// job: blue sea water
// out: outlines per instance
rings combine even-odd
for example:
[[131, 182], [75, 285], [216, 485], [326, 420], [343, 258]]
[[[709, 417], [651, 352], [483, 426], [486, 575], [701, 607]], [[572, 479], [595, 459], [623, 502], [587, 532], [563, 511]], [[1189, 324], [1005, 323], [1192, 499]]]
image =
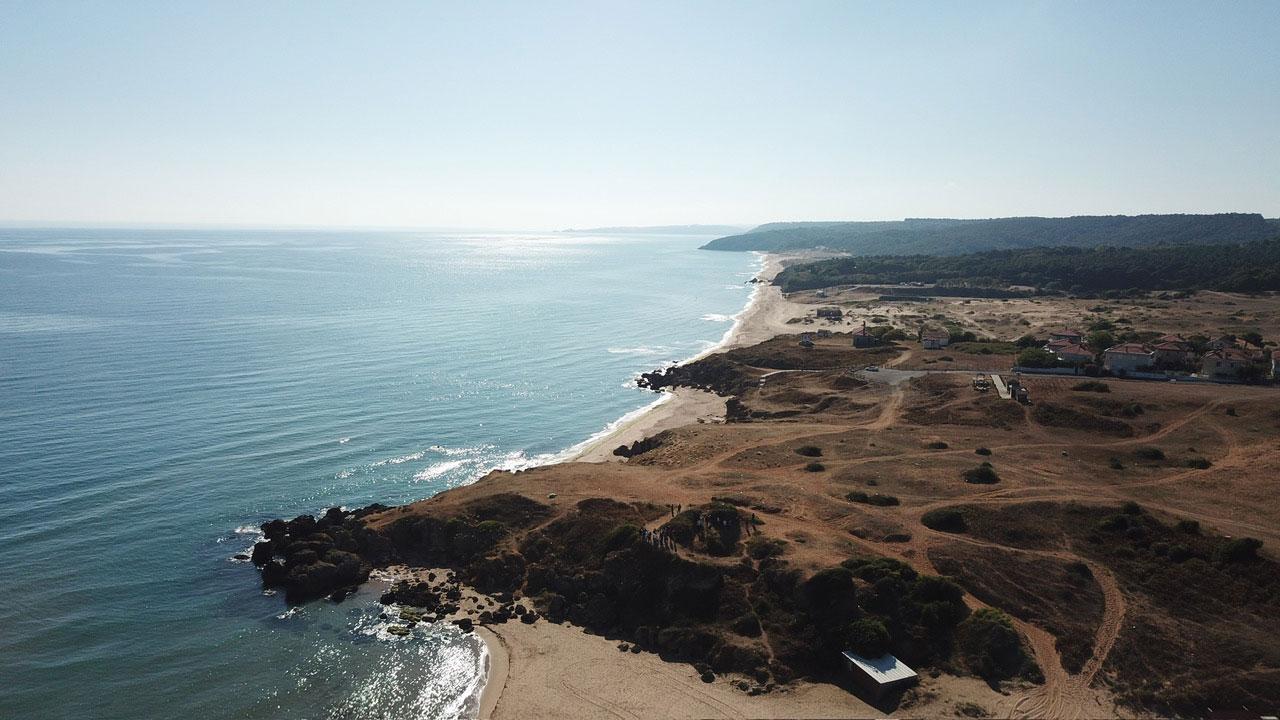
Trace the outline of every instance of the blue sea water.
[[747, 301], [755, 262], [750, 255], [697, 251], [705, 237], [552, 235], [483, 233], [0, 229], [0, 652], [0, 716], [17, 718], [429, 718], [467, 715], [483, 664], [483, 644], [449, 627], [420, 626], [409, 639], [388, 636], [372, 586], [341, 604], [320, 602], [289, 612], [280, 597], [263, 593], [253, 566], [232, 558], [250, 547], [261, 521], [339, 506], [406, 502], [472, 481], [488, 470], [546, 461], [655, 398], [629, 385], [635, 373], [695, 354], [718, 341]]

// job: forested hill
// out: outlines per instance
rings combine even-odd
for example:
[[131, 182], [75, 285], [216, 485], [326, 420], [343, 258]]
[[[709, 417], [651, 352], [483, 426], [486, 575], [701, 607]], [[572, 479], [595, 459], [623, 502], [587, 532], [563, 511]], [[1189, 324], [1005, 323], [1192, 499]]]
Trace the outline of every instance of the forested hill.
[[1280, 289], [1280, 239], [1233, 245], [1192, 245], [1137, 248], [1105, 247], [1085, 248], [1057, 247], [991, 251], [951, 256], [921, 255], [840, 258], [787, 267], [774, 280], [785, 292], [851, 284], [891, 284], [917, 282], [949, 286], [997, 288], [1019, 285], [1078, 293], [1102, 292], [1112, 290], [1189, 290], [1202, 289], [1245, 292]]
[[748, 233], [722, 237], [702, 246], [706, 249], [734, 251], [778, 251], [823, 248], [859, 255], [928, 254], [952, 255], [987, 250], [1033, 247], [1090, 247], [1103, 245], [1137, 247], [1159, 244], [1204, 244], [1241, 243], [1273, 238], [1277, 234], [1275, 226], [1258, 214], [1229, 213], [1209, 215], [1080, 216], [1061, 218], [1020, 217], [979, 220], [929, 219], [907, 219], [902, 221], [774, 223], [759, 226]]

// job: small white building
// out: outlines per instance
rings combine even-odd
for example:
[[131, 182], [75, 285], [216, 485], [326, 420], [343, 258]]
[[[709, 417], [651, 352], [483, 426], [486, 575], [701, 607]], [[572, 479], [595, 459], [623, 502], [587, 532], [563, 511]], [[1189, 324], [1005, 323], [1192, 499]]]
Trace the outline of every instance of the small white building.
[[872, 700], [878, 700], [889, 692], [905, 688], [917, 682], [918, 677], [915, 671], [890, 654], [886, 654], [877, 658], [866, 658], [846, 649], [842, 654], [846, 664], [856, 683], [870, 695]]
[[924, 349], [940, 349], [946, 347], [949, 343], [950, 336], [948, 332], [939, 330], [924, 330], [921, 335], [921, 342]]
[[1103, 353], [1103, 365], [1109, 371], [1115, 374], [1141, 371], [1149, 369], [1154, 363], [1154, 353], [1144, 345], [1137, 343], [1125, 343], [1106, 349]]
[[1080, 345], [1067, 344], [1057, 347], [1053, 352], [1060, 361], [1076, 364], [1092, 363], [1094, 359], [1093, 353]]

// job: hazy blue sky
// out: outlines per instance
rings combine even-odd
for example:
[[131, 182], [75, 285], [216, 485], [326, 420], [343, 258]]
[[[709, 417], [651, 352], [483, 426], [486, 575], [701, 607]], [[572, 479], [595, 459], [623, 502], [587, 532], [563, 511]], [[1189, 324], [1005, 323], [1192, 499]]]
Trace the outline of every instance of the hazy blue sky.
[[375, 3], [267, 2], [26, 2], [0, 1], [0, 220], [548, 228], [585, 225], [1116, 213], [1248, 211], [1280, 216], [1280, 2], [1015, 2], [923, 3], [789, 2]]

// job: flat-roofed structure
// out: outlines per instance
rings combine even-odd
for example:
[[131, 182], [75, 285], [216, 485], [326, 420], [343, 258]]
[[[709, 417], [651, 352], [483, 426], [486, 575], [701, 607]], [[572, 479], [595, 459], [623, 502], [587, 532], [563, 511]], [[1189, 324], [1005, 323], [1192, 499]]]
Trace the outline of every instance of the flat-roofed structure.
[[846, 649], [842, 654], [848, 668], [858, 686], [866, 691], [873, 700], [878, 700], [888, 693], [905, 688], [917, 682], [918, 677], [915, 671], [889, 653], [876, 658], [866, 658]]

